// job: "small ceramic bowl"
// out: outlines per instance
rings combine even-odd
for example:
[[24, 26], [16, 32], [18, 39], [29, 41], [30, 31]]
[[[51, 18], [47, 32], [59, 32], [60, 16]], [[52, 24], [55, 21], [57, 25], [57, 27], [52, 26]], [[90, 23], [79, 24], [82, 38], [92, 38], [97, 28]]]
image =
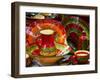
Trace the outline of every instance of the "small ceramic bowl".
[[83, 64], [88, 63], [89, 55], [89, 51], [83, 50], [79, 50], [74, 53], [76, 55], [78, 62], [79, 63]]

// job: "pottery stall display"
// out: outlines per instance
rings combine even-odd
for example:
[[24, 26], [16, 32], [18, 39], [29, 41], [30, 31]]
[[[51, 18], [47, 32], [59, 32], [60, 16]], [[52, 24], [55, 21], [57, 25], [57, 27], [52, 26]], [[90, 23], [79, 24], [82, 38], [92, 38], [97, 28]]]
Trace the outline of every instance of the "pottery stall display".
[[87, 16], [68, 15], [62, 14], [44, 13], [33, 13], [29, 12], [27, 13], [26, 14], [26, 65], [27, 67], [32, 66], [44, 66], [61, 65], [69, 65], [88, 64], [89, 62], [89, 27], [89, 17]]

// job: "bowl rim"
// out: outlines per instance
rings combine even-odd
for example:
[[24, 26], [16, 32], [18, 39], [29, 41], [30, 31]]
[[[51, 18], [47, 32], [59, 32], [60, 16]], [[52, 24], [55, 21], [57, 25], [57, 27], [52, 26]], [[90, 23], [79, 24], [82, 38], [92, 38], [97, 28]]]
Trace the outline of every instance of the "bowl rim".
[[89, 51], [85, 50], [79, 50], [74, 53], [75, 55], [80, 54], [82, 53], [77, 53], [80, 52], [86, 52], [84, 53], [81, 54], [85, 54], [89, 54]]

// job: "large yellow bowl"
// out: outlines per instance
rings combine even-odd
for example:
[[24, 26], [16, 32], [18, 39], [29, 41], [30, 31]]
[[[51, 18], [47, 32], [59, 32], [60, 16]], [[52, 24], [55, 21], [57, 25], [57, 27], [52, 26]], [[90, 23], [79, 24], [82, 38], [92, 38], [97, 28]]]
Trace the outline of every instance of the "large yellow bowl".
[[36, 60], [41, 63], [41, 64], [45, 66], [46, 65], [52, 65], [57, 64], [55, 63], [64, 57], [62, 56], [36, 56], [32, 59]]

